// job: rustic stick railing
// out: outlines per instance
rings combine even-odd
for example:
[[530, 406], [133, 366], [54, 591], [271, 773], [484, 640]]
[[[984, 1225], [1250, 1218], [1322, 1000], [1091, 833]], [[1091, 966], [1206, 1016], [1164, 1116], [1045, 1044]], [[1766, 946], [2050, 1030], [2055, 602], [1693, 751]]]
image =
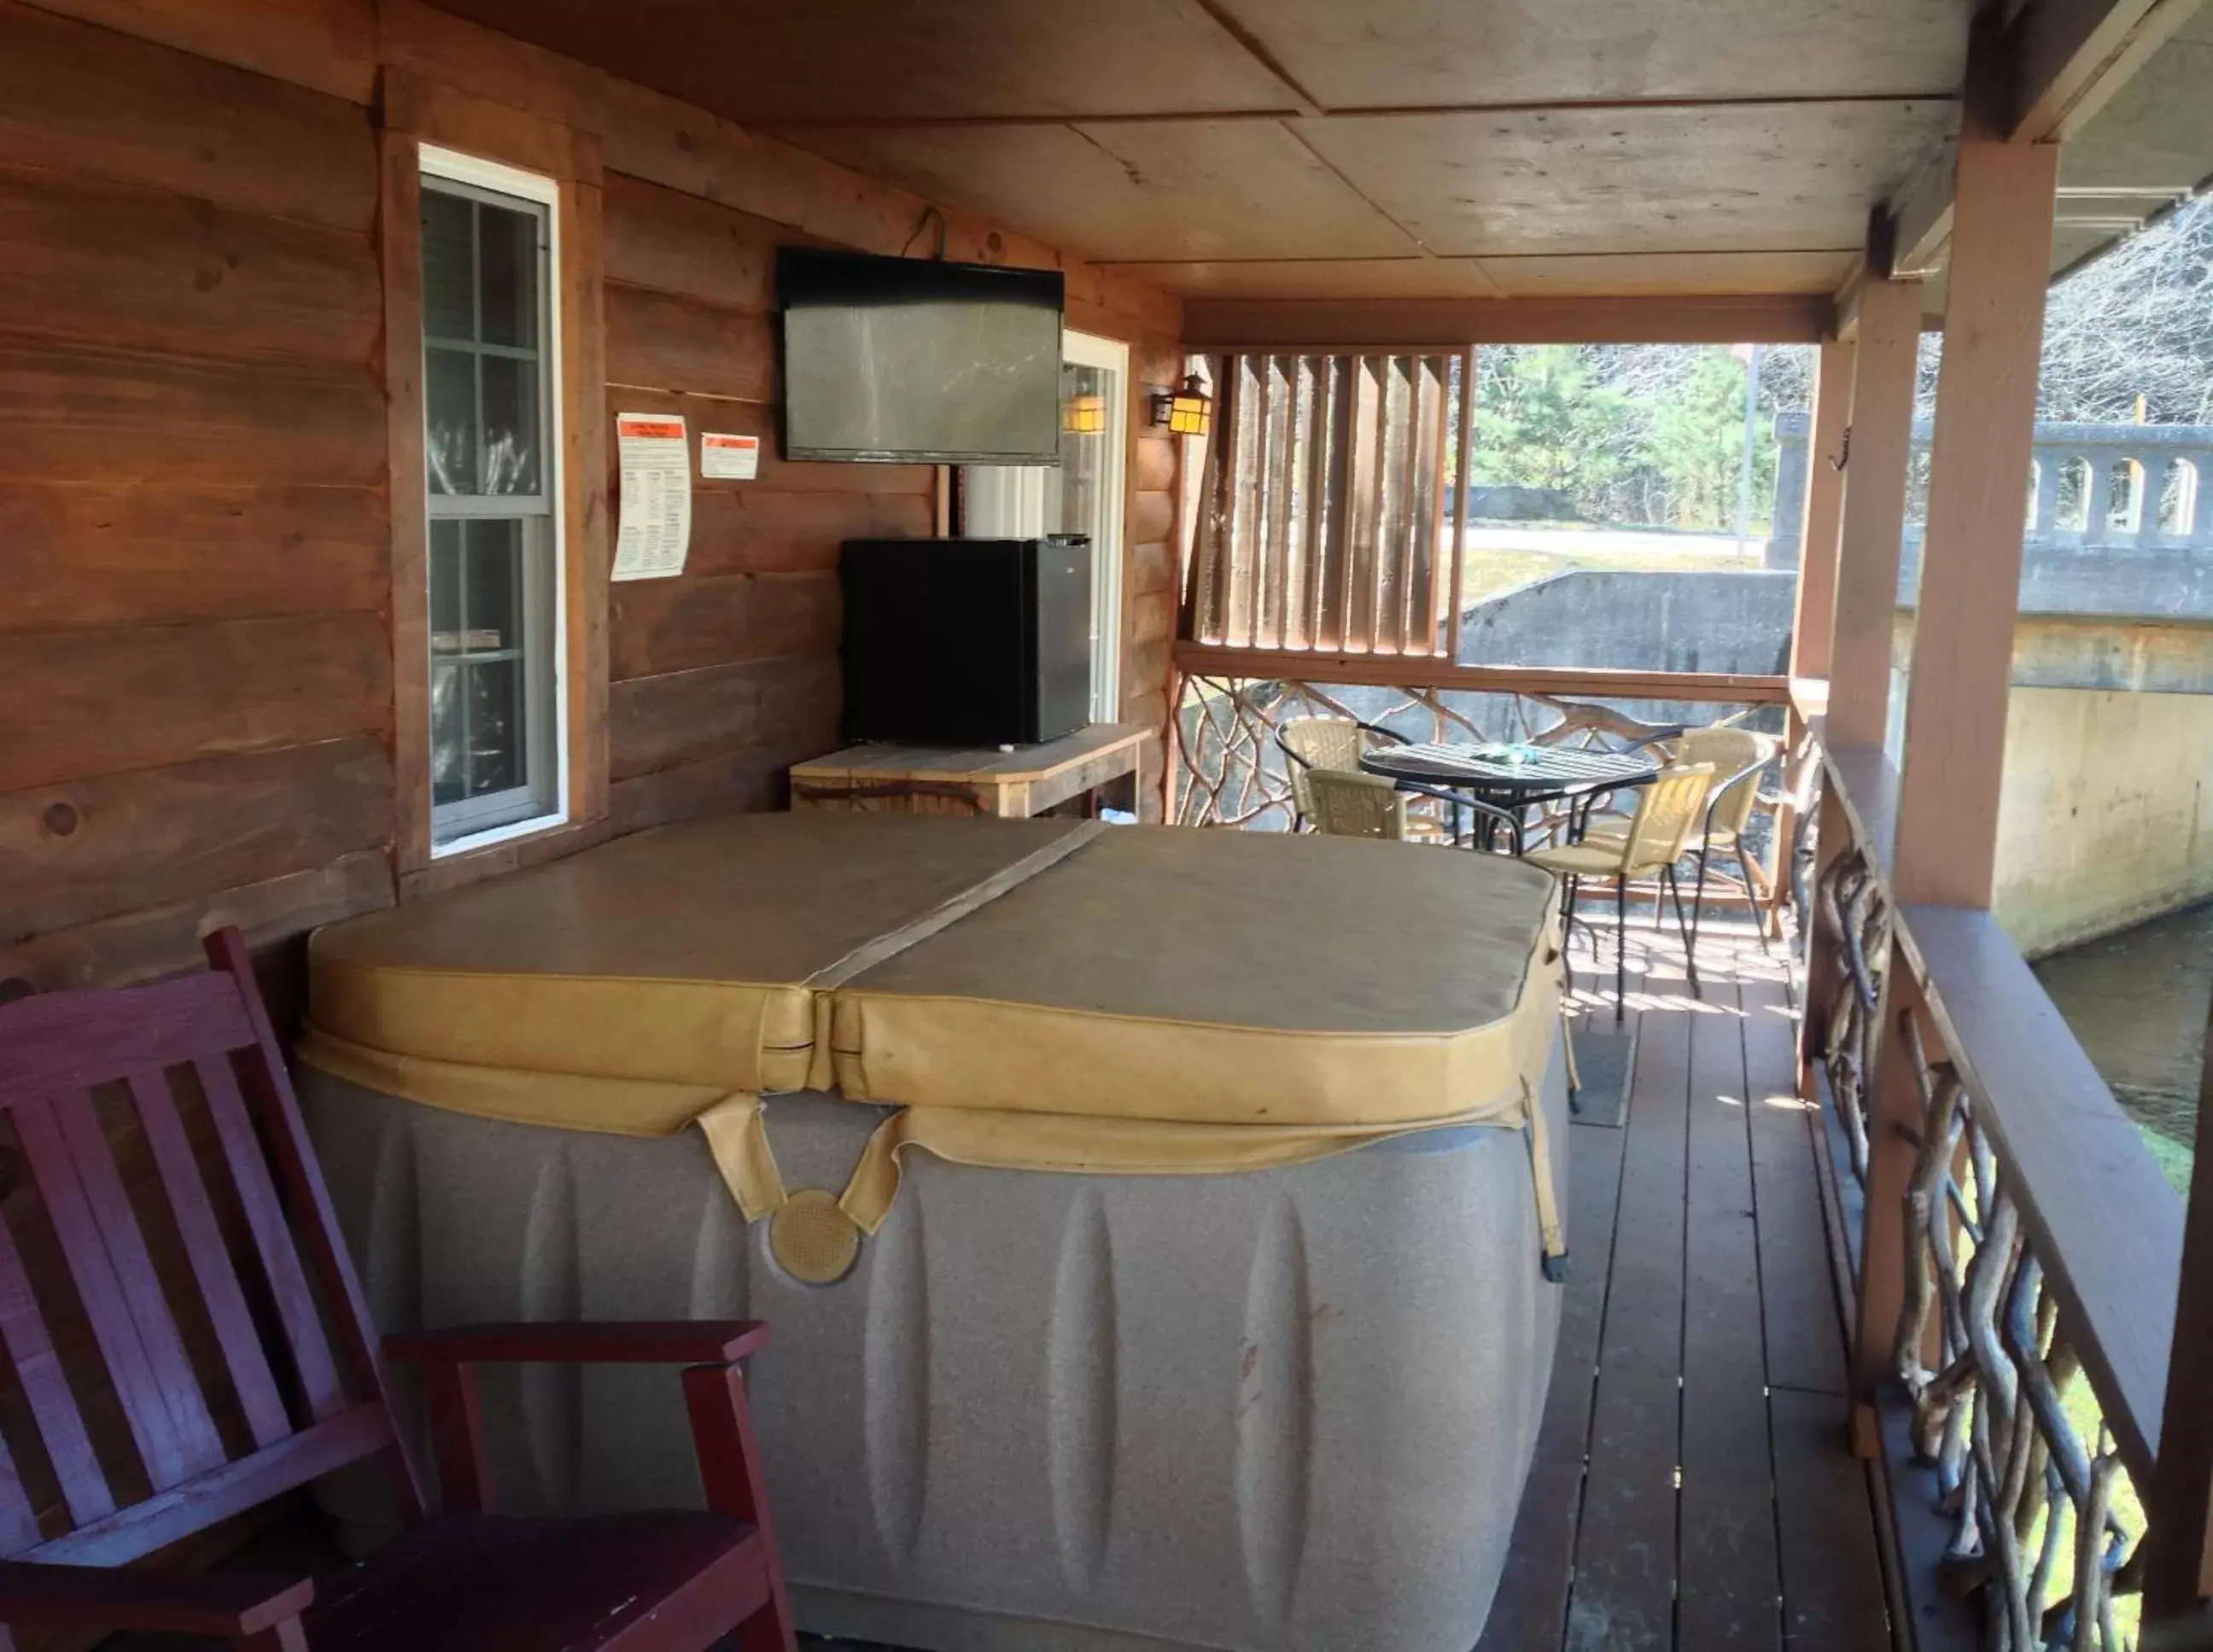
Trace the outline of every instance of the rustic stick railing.
[[1787, 679], [1707, 674], [1454, 666], [1434, 658], [1243, 649], [1185, 643], [1175, 651], [1182, 683], [1175, 728], [1175, 778], [1170, 818], [1191, 826], [1289, 826], [1293, 813], [1289, 771], [1273, 737], [1277, 725], [1296, 716], [1329, 716], [1387, 725], [1411, 738], [1478, 743], [1493, 741], [1618, 748], [1676, 727], [1625, 712], [1618, 703], [1761, 704], [1787, 698]]
[[1878, 753], [1851, 748], [1826, 753], [1820, 869], [1808, 966], [1808, 1073], [1820, 1072], [1849, 1144], [1849, 1173], [1863, 1189], [1854, 1360], [1856, 1440], [1882, 1463], [1900, 1532], [1940, 1522], [1949, 1536], [1942, 1556], [1899, 1556], [1920, 1646], [1976, 1643], [1994, 1652], [2117, 1652], [2137, 1644], [2137, 1596], [2168, 1511], [2206, 1495], [2161, 1473], [2160, 1442], [2182, 1249], [2181, 1204], [2025, 963], [1986, 911], [1894, 904], [1889, 889], [1891, 775]]

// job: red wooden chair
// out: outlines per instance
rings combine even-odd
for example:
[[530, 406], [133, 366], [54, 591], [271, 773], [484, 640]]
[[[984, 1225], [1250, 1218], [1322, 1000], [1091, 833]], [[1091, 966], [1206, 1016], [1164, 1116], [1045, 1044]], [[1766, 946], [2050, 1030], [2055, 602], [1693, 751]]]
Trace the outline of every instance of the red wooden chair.
[[[210, 1636], [255, 1651], [667, 1652], [704, 1648], [735, 1630], [743, 1652], [795, 1647], [738, 1362], [768, 1339], [759, 1322], [489, 1325], [378, 1339], [349, 1262], [239, 935], [229, 930], [209, 938], [213, 972], [162, 984], [119, 991], [58, 992], [0, 1007], [0, 1097], [117, 1405], [95, 1411], [75, 1393], [10, 1224], [0, 1221], [0, 1332], [38, 1439], [0, 1464], [0, 1649], [12, 1627], [54, 1626]], [[646, 1362], [680, 1364], [709, 1509], [564, 1520], [508, 1518], [491, 1512], [479, 1415], [477, 1367], [496, 1362]], [[326, 1590], [302, 1578], [112, 1570], [371, 1454], [381, 1457], [408, 1529]], [[417, 1473], [395, 1427], [383, 1364], [387, 1356], [421, 1364], [444, 1512], [427, 1515]], [[107, 1084], [125, 1088], [153, 1167], [134, 1202], [93, 1094]], [[119, 1410], [137, 1464], [104, 1467], [87, 1419]], [[149, 1249], [141, 1208], [166, 1202], [179, 1243]], [[180, 1112], [169, 1069], [190, 1070], [207, 1118]], [[220, 1365], [229, 1384], [204, 1383], [180, 1326], [189, 1324], [204, 1369]], [[236, 1267], [223, 1228], [247, 1233], [255, 1266]], [[231, 1186], [220, 1213], [201, 1167], [204, 1157]], [[196, 1157], [187, 1125], [205, 1128], [206, 1152]]]

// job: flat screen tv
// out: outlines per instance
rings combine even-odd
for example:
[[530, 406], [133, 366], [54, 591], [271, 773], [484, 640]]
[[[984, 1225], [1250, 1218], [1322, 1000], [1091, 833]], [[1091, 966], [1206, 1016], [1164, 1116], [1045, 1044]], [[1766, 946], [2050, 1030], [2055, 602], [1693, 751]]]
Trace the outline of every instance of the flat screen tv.
[[1051, 464], [1058, 463], [1064, 281], [1059, 272], [784, 247], [778, 250], [777, 286], [783, 331], [783, 451], [788, 459], [894, 462]]

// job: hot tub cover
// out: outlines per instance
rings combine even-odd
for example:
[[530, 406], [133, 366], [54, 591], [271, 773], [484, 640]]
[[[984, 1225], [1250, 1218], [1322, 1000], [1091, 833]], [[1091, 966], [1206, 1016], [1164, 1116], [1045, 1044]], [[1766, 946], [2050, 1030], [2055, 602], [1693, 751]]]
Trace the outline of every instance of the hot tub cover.
[[898, 1153], [911, 1144], [966, 1163], [1014, 1167], [1187, 1173], [1295, 1163], [1408, 1131], [1486, 1123], [1529, 1131], [1548, 1253], [1558, 1246], [1535, 1088], [1553, 1036], [1559, 981], [1554, 882], [1545, 873], [1502, 857], [1316, 836], [864, 814], [733, 816], [637, 835], [557, 863], [318, 931], [310, 947], [311, 1027], [299, 1052], [309, 1064], [374, 1089], [463, 1113], [572, 1128], [661, 1136], [698, 1122], [748, 1218], [769, 1214], [785, 1200], [760, 1122], [760, 1094], [809, 1088], [900, 1108], [877, 1133], [840, 1203], [872, 1232], [896, 1193]]

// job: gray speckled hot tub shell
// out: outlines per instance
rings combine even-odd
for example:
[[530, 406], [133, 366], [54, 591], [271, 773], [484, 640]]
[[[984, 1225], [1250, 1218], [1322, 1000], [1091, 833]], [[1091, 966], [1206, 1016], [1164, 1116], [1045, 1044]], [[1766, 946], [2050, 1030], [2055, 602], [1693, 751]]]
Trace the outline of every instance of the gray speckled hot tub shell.
[[[748, 1373], [777, 1534], [802, 1628], [945, 1652], [1189, 1647], [1247, 1652], [1466, 1652], [1479, 1635], [1499, 1576], [1536, 1437], [1558, 1322], [1559, 1289], [1542, 1280], [1527, 1143], [1518, 1131], [1477, 1127], [1412, 1136], [1292, 1168], [1228, 1175], [1093, 1176], [971, 1168], [913, 1154], [893, 1212], [844, 1281], [814, 1288], [785, 1277], [741, 1218], [697, 1131], [650, 1140], [488, 1120], [381, 1096], [312, 1070], [300, 1074], [302, 1105], [380, 1326], [388, 1329], [506, 1319], [764, 1317], [776, 1335]], [[485, 1397], [500, 1507], [518, 1511], [608, 1509], [698, 1501], [698, 1487], [674, 1373], [610, 1367], [487, 1370]], [[818, 1094], [773, 1097], [767, 1127], [789, 1185], [838, 1189], [882, 1112]], [[1558, 1048], [1544, 1085], [1558, 1185], [1565, 1189], [1570, 1134]], [[329, 1483], [326, 1501], [354, 1521], [377, 1518], [369, 1481]]]

